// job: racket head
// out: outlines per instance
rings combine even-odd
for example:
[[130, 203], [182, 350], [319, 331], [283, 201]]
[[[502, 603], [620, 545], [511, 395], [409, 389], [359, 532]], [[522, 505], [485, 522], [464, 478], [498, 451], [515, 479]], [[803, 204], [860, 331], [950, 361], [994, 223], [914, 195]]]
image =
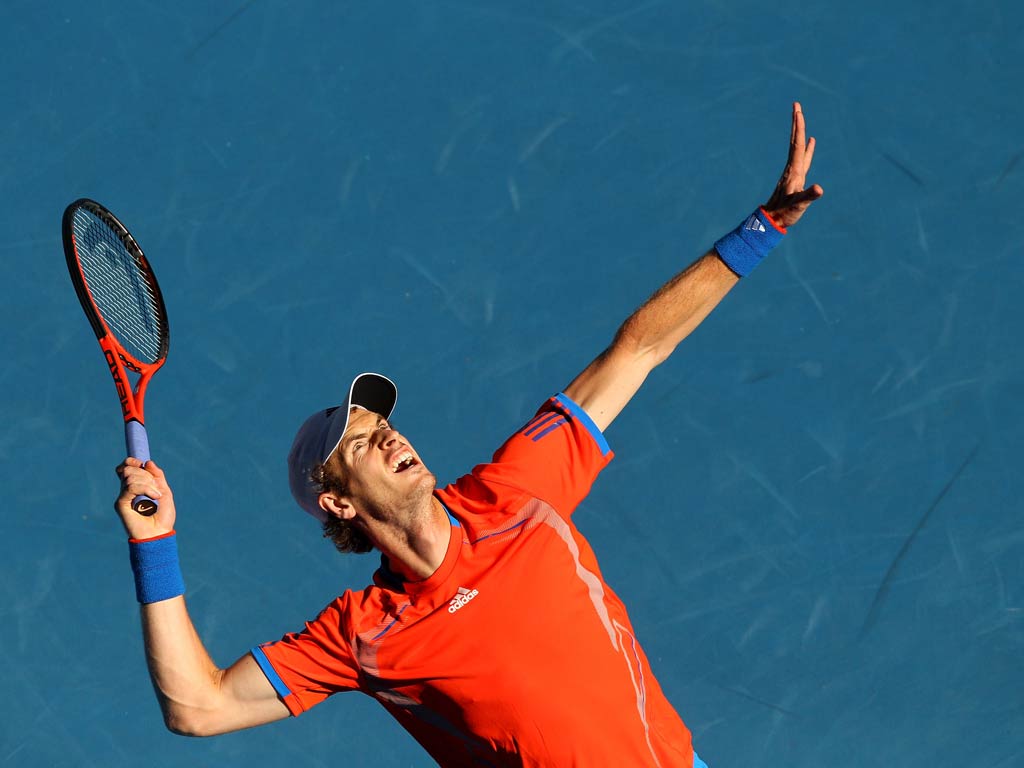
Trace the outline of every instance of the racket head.
[[[106, 207], [83, 197], [66, 207], [62, 223], [62, 235], [68, 270], [81, 305], [96, 335], [118, 392], [125, 424], [125, 436], [128, 453], [146, 463], [150, 459], [147, 433], [144, 426], [143, 401], [148, 380], [165, 361], [169, 346], [169, 328], [164, 300], [154, 273], [142, 250], [125, 226]], [[157, 512], [158, 502], [141, 494], [132, 499], [132, 507], [137, 513], [148, 516]], [[140, 376], [133, 390], [129, 387], [126, 368]]]
[[104, 206], [90, 199], [82, 198], [70, 204], [65, 211], [62, 224], [63, 241], [68, 270], [83, 309], [98, 339], [114, 347], [123, 362], [136, 373], [150, 373], [164, 363], [169, 347], [169, 328], [164, 300], [154, 273], [141, 248], [124, 225]]

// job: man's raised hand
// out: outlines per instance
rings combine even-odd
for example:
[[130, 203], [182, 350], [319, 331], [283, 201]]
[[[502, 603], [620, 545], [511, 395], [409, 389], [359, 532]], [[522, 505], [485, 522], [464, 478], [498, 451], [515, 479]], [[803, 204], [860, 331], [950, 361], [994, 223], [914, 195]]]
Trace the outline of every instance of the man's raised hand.
[[796, 223], [811, 204], [823, 195], [823, 188], [816, 184], [805, 188], [807, 174], [810, 168], [815, 148], [815, 138], [806, 139], [804, 118], [800, 103], [794, 101], [789, 152], [787, 163], [773, 193], [763, 207], [777, 225], [784, 228], [791, 226]]

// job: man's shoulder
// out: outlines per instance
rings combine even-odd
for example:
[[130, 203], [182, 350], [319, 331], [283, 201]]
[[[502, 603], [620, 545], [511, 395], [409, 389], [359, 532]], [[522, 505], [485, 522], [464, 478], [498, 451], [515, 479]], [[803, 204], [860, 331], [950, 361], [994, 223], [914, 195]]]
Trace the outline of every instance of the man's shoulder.
[[394, 590], [374, 584], [370, 584], [360, 589], [350, 589], [335, 598], [323, 608], [312, 623], [339, 627], [347, 633], [357, 634], [379, 621], [401, 604], [402, 595], [398, 594]]
[[502, 482], [487, 470], [490, 465], [477, 465], [472, 471], [446, 486], [437, 490], [436, 495], [449, 512], [463, 524], [471, 528], [482, 518], [486, 519], [495, 516], [504, 517], [517, 510], [525, 500], [526, 493], [519, 487]]

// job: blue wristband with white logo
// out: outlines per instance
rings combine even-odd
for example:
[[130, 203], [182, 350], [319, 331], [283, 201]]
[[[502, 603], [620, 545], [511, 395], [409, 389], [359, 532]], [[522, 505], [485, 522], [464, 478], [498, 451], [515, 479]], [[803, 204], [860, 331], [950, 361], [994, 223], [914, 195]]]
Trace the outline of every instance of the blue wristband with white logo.
[[173, 532], [151, 539], [139, 540], [129, 539], [130, 560], [135, 580], [137, 600], [143, 605], [169, 599], [184, 594], [185, 589], [180, 567], [175, 533]]
[[738, 277], [746, 277], [773, 248], [780, 243], [787, 230], [777, 226], [763, 209], [759, 208], [734, 230], [717, 241], [714, 247], [722, 260]]

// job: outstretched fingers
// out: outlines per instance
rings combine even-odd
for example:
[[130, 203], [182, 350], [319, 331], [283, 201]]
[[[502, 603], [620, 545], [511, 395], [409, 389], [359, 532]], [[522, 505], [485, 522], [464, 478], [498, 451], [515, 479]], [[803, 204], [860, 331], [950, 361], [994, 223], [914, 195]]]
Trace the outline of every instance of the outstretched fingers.
[[802, 153], [805, 146], [805, 123], [800, 102], [794, 102], [793, 107], [790, 148], [790, 161], [794, 160]]
[[816, 144], [814, 136], [807, 140], [807, 145], [803, 160], [803, 170], [805, 177], [810, 168], [814, 154]]
[[814, 157], [816, 142], [813, 137], [807, 138], [805, 120], [801, 104], [793, 101], [789, 150], [786, 165], [771, 196], [765, 205], [765, 209], [780, 226], [787, 227], [797, 222], [810, 204], [823, 195], [823, 189], [816, 184], [805, 189], [807, 175]]
[[805, 121], [800, 102], [794, 102], [789, 153], [786, 166], [782, 180], [784, 191], [789, 195], [803, 190], [806, 179], [813, 157], [815, 145], [815, 138], [807, 139]]

